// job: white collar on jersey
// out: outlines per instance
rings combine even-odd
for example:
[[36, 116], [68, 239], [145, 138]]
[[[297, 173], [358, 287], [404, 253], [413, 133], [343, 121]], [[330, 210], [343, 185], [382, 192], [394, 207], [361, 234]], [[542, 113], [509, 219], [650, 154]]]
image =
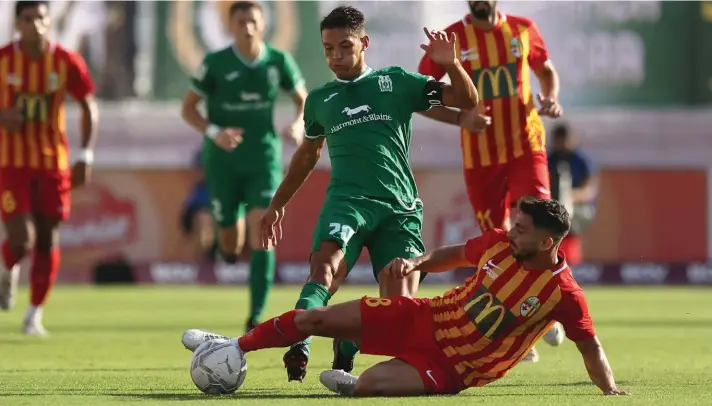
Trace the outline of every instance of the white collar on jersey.
[[373, 69], [367, 66], [366, 65], [363, 71], [357, 78], [351, 80], [347, 80], [339, 79], [338, 76], [335, 80], [342, 83], [349, 83], [356, 82], [360, 80], [368, 75], [373, 72]]
[[262, 62], [266, 55], [266, 48], [264, 43], [260, 43], [260, 50], [258, 56], [254, 60], [250, 60], [243, 56], [239, 50], [233, 42], [231, 47], [236, 57], [243, 63], [250, 68], [254, 68]]

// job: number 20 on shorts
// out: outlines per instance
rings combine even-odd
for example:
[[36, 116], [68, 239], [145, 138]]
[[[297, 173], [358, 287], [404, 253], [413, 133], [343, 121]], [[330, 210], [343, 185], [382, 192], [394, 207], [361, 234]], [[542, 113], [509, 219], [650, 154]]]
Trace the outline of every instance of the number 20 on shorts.
[[329, 225], [330, 229], [329, 234], [333, 237], [341, 239], [344, 244], [348, 243], [349, 240], [354, 236], [355, 232], [353, 228], [347, 225], [343, 225], [339, 223], [330, 223]]

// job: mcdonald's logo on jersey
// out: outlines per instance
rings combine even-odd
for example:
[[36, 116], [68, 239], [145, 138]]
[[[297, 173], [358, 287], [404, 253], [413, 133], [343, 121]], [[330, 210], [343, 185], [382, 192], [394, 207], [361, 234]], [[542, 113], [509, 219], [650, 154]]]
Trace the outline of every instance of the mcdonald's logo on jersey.
[[[517, 74], [517, 67], [515, 62], [509, 64], [493, 67], [480, 69], [473, 72], [473, 80], [477, 87], [479, 93], [482, 98], [487, 100], [500, 98], [513, 97], [518, 95], [518, 83], [516, 82]], [[504, 83], [501, 82], [503, 77]]]
[[503, 330], [516, 320], [516, 316], [512, 314], [502, 303], [497, 297], [487, 290], [484, 286], [480, 286], [476, 292], [467, 302], [464, 306], [463, 310], [479, 332], [485, 337], [491, 340], [497, 338]]
[[49, 118], [49, 96], [45, 94], [33, 93], [17, 93], [15, 99], [15, 106], [20, 109], [24, 118], [29, 121], [40, 122], [47, 122]]

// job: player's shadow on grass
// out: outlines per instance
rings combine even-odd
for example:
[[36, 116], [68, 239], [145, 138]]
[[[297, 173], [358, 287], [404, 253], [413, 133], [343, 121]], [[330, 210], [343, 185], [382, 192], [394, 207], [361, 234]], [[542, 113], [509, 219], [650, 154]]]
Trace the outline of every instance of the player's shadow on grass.
[[333, 394], [306, 394], [294, 393], [290, 394], [278, 393], [277, 390], [258, 389], [254, 390], [246, 390], [240, 391], [232, 395], [218, 396], [207, 395], [200, 393], [161, 393], [139, 394], [123, 394], [117, 393], [109, 395], [125, 400], [148, 401], [194, 401], [198, 400], [203, 401], [236, 401], [242, 399], [258, 399], [265, 400], [288, 399], [325, 399], [337, 397]]

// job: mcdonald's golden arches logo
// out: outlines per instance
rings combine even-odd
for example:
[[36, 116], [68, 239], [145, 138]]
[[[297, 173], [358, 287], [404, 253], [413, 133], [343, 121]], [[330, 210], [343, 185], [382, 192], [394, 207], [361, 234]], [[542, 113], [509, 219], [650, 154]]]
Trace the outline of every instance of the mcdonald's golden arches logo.
[[[518, 92], [517, 74], [515, 62], [509, 64], [493, 67], [480, 69], [473, 72], [473, 77], [479, 93], [482, 98], [487, 100], [517, 96]], [[500, 80], [504, 77], [504, 83]]]

